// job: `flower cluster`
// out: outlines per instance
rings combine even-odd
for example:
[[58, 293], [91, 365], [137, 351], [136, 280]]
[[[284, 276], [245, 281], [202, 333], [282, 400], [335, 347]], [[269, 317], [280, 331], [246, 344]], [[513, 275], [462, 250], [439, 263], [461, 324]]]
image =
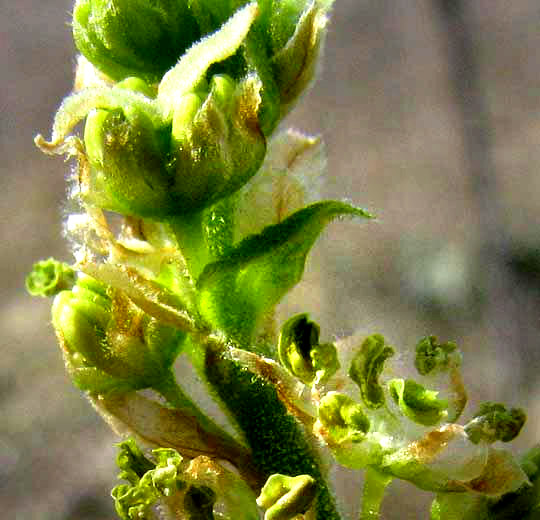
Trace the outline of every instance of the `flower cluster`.
[[[341, 519], [325, 462], [329, 455], [345, 467], [367, 470], [362, 507], [364, 518], [376, 518], [384, 489], [393, 478], [405, 479], [437, 495], [431, 513], [435, 520], [450, 519], [459, 506], [488, 516], [506, 500], [533, 503], [527, 487], [537, 476], [536, 454], [521, 465], [493, 443], [511, 441], [524, 425], [524, 412], [488, 402], [464, 426], [457, 424], [467, 399], [460, 373], [461, 355], [453, 343], [440, 344], [432, 335], [420, 341], [415, 352], [416, 377], [397, 377], [388, 367], [397, 351], [379, 334], [339, 344], [320, 340], [320, 327], [304, 313], [289, 318], [278, 331], [275, 324], [275, 307], [301, 279], [308, 254], [325, 227], [336, 218], [372, 219], [370, 212], [341, 201], [318, 201], [317, 192], [325, 164], [320, 138], [275, 129], [315, 77], [332, 0], [236, 0], [77, 0], [73, 13], [73, 36], [80, 52], [74, 90], [58, 108], [49, 142], [39, 135], [35, 142], [45, 153], [72, 156], [77, 163], [69, 180], [72, 213], [66, 218], [66, 232], [72, 243], [75, 262], [70, 266], [51, 259], [37, 264], [26, 282], [31, 294], [54, 297], [52, 319], [70, 377], [114, 430], [132, 438], [119, 444], [120, 477], [129, 483], [116, 486], [112, 493], [120, 519], [150, 518], [158, 509], [164, 518], [256, 520], [264, 510], [264, 520]], [[191, 396], [189, 387], [177, 381], [174, 366], [179, 356], [186, 357], [214, 400], [223, 408], [229, 424], [217, 424]], [[82, 137], [74, 129], [83, 122]]]

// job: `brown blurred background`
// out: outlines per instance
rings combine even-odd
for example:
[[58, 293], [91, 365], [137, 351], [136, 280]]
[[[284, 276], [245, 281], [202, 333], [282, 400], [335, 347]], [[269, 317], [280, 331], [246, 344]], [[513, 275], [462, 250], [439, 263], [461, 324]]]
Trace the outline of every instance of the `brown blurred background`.
[[[294, 290], [283, 307], [282, 317], [295, 310], [308, 311], [318, 320], [327, 339], [342, 338], [356, 331], [381, 332], [396, 346], [410, 349], [423, 334], [457, 341], [465, 353], [465, 376], [472, 404], [487, 398], [525, 407], [531, 417], [513, 449], [521, 450], [540, 440], [540, 175], [540, 3], [530, 0], [417, 0], [336, 0], [321, 77], [286, 123], [312, 133], [321, 132], [327, 144], [329, 168], [325, 197], [346, 198], [371, 209], [380, 217], [376, 223], [341, 222], [331, 226], [312, 253], [304, 281]], [[37, 132], [48, 134], [52, 117], [63, 96], [70, 92], [75, 56], [68, 23], [71, 0], [0, 2], [0, 170], [0, 211], [2, 288], [0, 374], [0, 508], [6, 519], [94, 520], [115, 518], [108, 494], [115, 481], [113, 436], [67, 379], [49, 320], [50, 302], [26, 296], [23, 279], [34, 261], [50, 256], [71, 261], [61, 230], [66, 164], [41, 155], [31, 141]], [[429, 495], [394, 483], [384, 508], [383, 519], [428, 518]], [[347, 510], [354, 519], [360, 492], [357, 481], [345, 475], [342, 486], [347, 493]]]

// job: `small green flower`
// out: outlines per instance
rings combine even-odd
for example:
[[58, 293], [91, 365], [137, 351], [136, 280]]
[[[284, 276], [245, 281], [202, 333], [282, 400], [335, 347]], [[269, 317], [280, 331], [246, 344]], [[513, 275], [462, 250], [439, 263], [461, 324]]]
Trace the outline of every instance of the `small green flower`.
[[258, 113], [260, 102], [260, 82], [252, 75], [237, 83], [225, 75], [214, 75], [211, 79], [208, 94], [200, 90], [184, 95], [176, 105], [172, 122], [171, 147], [171, 167], [174, 177], [173, 184], [170, 188], [171, 196], [177, 198], [180, 202], [176, 213], [185, 213], [203, 208], [231, 194], [242, 186], [257, 172], [263, 161], [266, 149], [266, 141], [259, 128]]
[[499, 403], [485, 402], [474, 415], [472, 420], [465, 427], [465, 431], [469, 437], [470, 441], [474, 443], [484, 442], [491, 443], [498, 441], [509, 442], [518, 436], [526, 420], [526, 414], [522, 409], [514, 408], [509, 409], [504, 405]]
[[54, 296], [61, 291], [69, 289], [74, 285], [76, 277], [75, 272], [69, 265], [55, 260], [52, 258], [35, 263], [25, 281], [27, 290], [31, 295], [47, 297]]
[[351, 363], [349, 370], [349, 377], [359, 386], [362, 399], [364, 403], [368, 408], [375, 409], [381, 407], [385, 402], [384, 391], [382, 386], [378, 380], [384, 366], [385, 361], [394, 355], [394, 349], [386, 344], [385, 338], [378, 334], [374, 334], [365, 339]]
[[370, 428], [370, 421], [360, 406], [347, 396], [337, 392], [329, 392], [323, 398], [320, 403], [318, 410], [318, 420], [322, 426], [327, 432], [327, 437], [331, 443], [340, 444], [347, 442], [357, 443], [362, 441]]
[[416, 347], [415, 367], [421, 375], [426, 375], [436, 371], [441, 371], [447, 369], [452, 365], [457, 366], [461, 366], [461, 355], [455, 343], [450, 342], [439, 344], [435, 336], [429, 336], [420, 340]]
[[289, 319], [282, 327], [278, 345], [278, 352], [281, 362], [289, 372], [306, 384], [321, 383], [325, 381], [335, 373], [339, 367], [336, 347], [331, 343], [319, 344], [319, 336], [320, 328], [316, 323], [309, 321], [307, 314], [299, 314]]
[[446, 415], [446, 409], [449, 407], [447, 401], [436, 398], [439, 392], [428, 390], [413, 380], [394, 379], [388, 382], [389, 393], [399, 407], [403, 414], [415, 422], [427, 426], [431, 426], [436, 424], [442, 420]]

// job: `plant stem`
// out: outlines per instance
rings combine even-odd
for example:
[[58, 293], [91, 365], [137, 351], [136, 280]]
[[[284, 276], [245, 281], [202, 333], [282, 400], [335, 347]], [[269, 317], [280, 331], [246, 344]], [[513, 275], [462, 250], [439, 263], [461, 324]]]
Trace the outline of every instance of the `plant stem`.
[[203, 212], [199, 211], [189, 215], [183, 215], [180, 217], [171, 217], [168, 222], [172, 231], [181, 250], [189, 272], [193, 280], [197, 280], [200, 273], [209, 260], [209, 253], [202, 227]]
[[380, 517], [380, 508], [386, 488], [393, 478], [384, 474], [372, 467], [367, 467], [365, 474], [365, 479], [363, 488], [362, 505], [360, 520], [378, 520]]

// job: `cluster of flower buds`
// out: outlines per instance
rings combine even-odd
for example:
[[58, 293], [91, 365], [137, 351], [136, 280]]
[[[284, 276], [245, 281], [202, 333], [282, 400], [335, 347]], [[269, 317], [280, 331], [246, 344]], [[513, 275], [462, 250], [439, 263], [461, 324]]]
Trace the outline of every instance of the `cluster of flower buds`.
[[[75, 5], [73, 26], [75, 42], [84, 57], [77, 83], [80, 91], [67, 98], [58, 111], [49, 144], [39, 136], [36, 141], [48, 153], [75, 153], [79, 158], [80, 199], [86, 204], [127, 215], [163, 220], [169, 217], [197, 212], [238, 190], [259, 170], [265, 156], [267, 138], [313, 78], [324, 35], [327, 11], [331, 2], [297, 0], [285, 3], [267, 1], [234, 3], [240, 9], [234, 11], [230, 2], [188, 2], [181, 0], [163, 2], [79, 0]], [[84, 141], [68, 136], [75, 124], [86, 117]], [[95, 81], [100, 73], [103, 81]]]

